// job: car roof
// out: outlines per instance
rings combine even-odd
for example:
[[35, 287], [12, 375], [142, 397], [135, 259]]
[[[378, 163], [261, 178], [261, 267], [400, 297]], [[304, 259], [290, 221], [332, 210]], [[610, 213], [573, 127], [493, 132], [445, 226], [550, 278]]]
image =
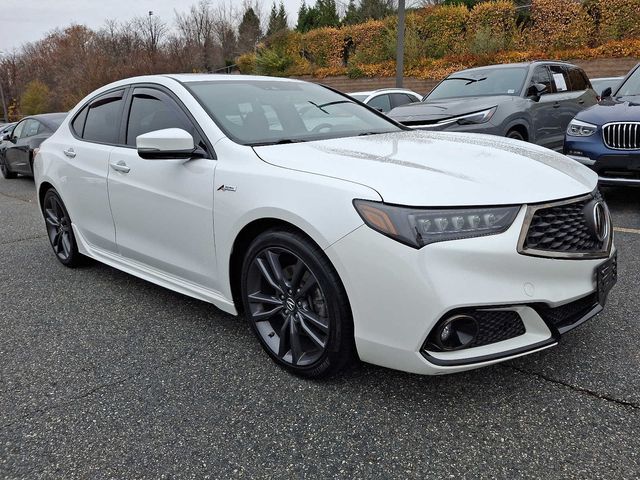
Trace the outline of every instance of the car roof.
[[[300, 80], [288, 78], [273, 77], [253, 75], [223, 74], [190, 73], [183, 73], [179, 74], [156, 75], [141, 77], [143, 78], [156, 77], [168, 77], [183, 83], [192, 82], [205, 82], [228, 81], [245, 81], [243, 80], [254, 81], [301, 82]], [[135, 80], [138, 78], [134, 77], [127, 80]]]
[[391, 92], [410, 93], [420, 95], [415, 92], [409, 89], [405, 88], [390, 87], [388, 88], [384, 88], [368, 91], [364, 91], [350, 92], [346, 94], [351, 95], [371, 95], [379, 93], [387, 92]]
[[38, 120], [46, 126], [50, 128], [57, 129], [68, 115], [65, 111], [64, 113], [52, 113], [32, 115], [25, 117], [20, 120], [33, 119]]
[[621, 76], [618, 76], [614, 77], [600, 77], [590, 79], [593, 81], [602, 81], [617, 80], [621, 80], [625, 77]]
[[476, 67], [460, 70], [450, 75], [454, 75], [463, 72], [468, 72], [478, 70], [493, 69], [510, 68], [517, 67], [530, 68], [531, 66], [540, 64], [547, 65], [567, 65], [576, 66], [568, 62], [551, 60], [538, 60], [534, 61], [526, 62], [510, 63], [489, 65]]

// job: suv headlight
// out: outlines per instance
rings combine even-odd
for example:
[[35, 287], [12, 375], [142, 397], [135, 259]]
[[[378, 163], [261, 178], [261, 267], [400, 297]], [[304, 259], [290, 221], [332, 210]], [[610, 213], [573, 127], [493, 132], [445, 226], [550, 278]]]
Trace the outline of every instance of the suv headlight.
[[453, 123], [458, 123], [463, 125], [468, 124], [480, 124], [488, 122], [493, 116], [497, 108], [497, 106], [482, 111], [451, 118], [437, 122], [438, 125]]
[[593, 135], [597, 130], [597, 126], [592, 124], [574, 119], [569, 124], [566, 133], [570, 136], [583, 137], [587, 137]]
[[521, 206], [492, 207], [448, 208], [439, 208], [435, 209], [406, 207], [365, 200], [354, 200], [354, 206], [366, 224], [373, 229], [400, 242], [415, 248], [420, 248], [431, 243], [498, 234], [507, 230], [517, 216]]

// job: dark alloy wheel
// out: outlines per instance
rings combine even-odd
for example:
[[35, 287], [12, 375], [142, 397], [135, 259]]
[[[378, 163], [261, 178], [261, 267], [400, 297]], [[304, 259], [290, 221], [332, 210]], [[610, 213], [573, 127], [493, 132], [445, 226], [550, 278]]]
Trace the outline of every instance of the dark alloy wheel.
[[322, 251], [304, 236], [294, 231], [269, 231], [259, 236], [250, 247], [244, 262], [242, 276], [242, 290], [244, 309], [251, 326], [269, 355], [281, 365], [296, 373], [310, 377], [319, 377], [338, 371], [353, 355], [353, 327], [346, 294], [335, 271]]
[[6, 164], [6, 160], [0, 158], [0, 172], [5, 179], [12, 179], [17, 177], [17, 173], [11, 172]]
[[77, 246], [73, 232], [71, 220], [67, 211], [62, 201], [57, 193], [53, 188], [46, 192], [43, 202], [43, 212], [48, 235], [52, 248], [58, 259], [64, 266], [73, 267], [79, 265], [82, 259], [77, 249]]
[[509, 138], [515, 139], [523, 141], [525, 140], [523, 135], [517, 130], [512, 130], [508, 132], [506, 136]]

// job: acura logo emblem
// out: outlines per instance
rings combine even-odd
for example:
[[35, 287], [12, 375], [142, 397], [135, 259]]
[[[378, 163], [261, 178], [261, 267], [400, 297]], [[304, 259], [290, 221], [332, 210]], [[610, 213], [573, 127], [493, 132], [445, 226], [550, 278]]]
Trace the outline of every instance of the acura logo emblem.
[[603, 242], [609, 235], [610, 223], [608, 210], [606, 206], [602, 201], [594, 200], [585, 206], [585, 216], [590, 230], [593, 236], [598, 239], [598, 241]]

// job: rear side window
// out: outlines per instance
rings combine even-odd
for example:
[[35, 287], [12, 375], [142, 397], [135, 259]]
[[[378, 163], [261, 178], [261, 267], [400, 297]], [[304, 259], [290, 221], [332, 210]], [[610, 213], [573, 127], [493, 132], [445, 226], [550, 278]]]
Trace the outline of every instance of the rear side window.
[[568, 73], [567, 69], [563, 66], [555, 65], [550, 65], [550, 69], [555, 87], [555, 92], [559, 93], [569, 91], [570, 87], [570, 82]]
[[572, 91], [581, 91], [590, 88], [590, 83], [584, 72], [580, 69], [576, 67], [569, 67], [568, 74], [570, 82], [570, 86]]
[[24, 128], [20, 137], [21, 138], [31, 137], [37, 135], [41, 124], [37, 120], [30, 119], [25, 122]]
[[118, 144], [118, 140], [122, 110], [124, 102], [123, 97], [123, 91], [121, 91], [101, 97], [90, 104], [87, 113], [82, 138], [88, 141], [111, 144]]
[[169, 97], [161, 92], [156, 92], [150, 89], [140, 89], [135, 91], [133, 96], [128, 120], [126, 145], [136, 146], [136, 139], [138, 136], [149, 132], [171, 128], [177, 128], [185, 130], [193, 136], [195, 133], [193, 126], [184, 113]]
[[390, 95], [391, 97], [391, 101], [393, 108], [407, 104], [412, 103], [418, 101], [413, 97], [404, 93], [394, 93]]
[[84, 129], [84, 126], [87, 115], [88, 107], [84, 107], [78, 115], [74, 119], [71, 124], [72, 129], [77, 136], [82, 137]]

